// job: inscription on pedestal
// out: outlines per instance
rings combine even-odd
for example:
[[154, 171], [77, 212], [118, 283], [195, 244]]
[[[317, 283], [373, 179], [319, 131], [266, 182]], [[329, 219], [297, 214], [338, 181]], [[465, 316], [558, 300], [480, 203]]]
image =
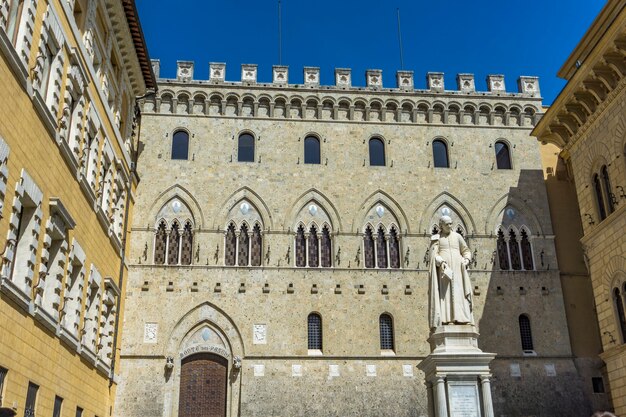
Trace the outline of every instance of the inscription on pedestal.
[[477, 384], [467, 383], [456, 383], [451, 380], [448, 384], [448, 393], [449, 399], [450, 415], [454, 417], [481, 417]]

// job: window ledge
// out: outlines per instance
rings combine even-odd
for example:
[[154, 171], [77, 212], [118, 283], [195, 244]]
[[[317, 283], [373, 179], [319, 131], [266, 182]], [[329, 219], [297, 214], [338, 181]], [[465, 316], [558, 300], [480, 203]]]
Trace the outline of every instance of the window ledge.
[[45, 125], [52, 137], [56, 140], [57, 122], [45, 103], [45, 101], [38, 90], [34, 90], [33, 95], [33, 103], [35, 108], [42, 118]]
[[396, 354], [394, 350], [390, 349], [383, 349], [380, 354], [382, 355], [380, 356], [396, 356]]
[[32, 86], [28, 78], [28, 73], [27, 69], [21, 60], [18, 54], [7, 35], [3, 30], [0, 30], [0, 50], [2, 51], [10, 66], [23, 88], [29, 96], [32, 96]]
[[524, 350], [523, 352], [523, 356], [528, 357], [533, 357], [537, 356], [537, 353], [533, 350]]
[[25, 293], [19, 288], [7, 277], [2, 277], [0, 280], [0, 292], [4, 293], [23, 309], [30, 312], [30, 304], [31, 300], [30, 296]]
[[317, 349], [308, 349], [308, 355], [311, 356], [323, 356], [323, 352], [321, 350]]
[[68, 143], [57, 135], [56, 139], [62, 155], [68, 164], [73, 174], [78, 177], [78, 162], [70, 148]]
[[69, 331], [68, 329], [63, 326], [59, 327], [58, 335], [63, 342], [64, 342], [71, 348], [77, 352], [79, 352], [80, 343], [76, 336]]
[[95, 366], [97, 365], [97, 358], [95, 352], [89, 347], [83, 343], [81, 343], [80, 354], [81, 356], [87, 360], [87, 361]]
[[59, 324], [57, 320], [42, 306], [34, 305], [34, 310], [33, 314], [35, 318], [43, 325], [54, 334], [57, 334]]

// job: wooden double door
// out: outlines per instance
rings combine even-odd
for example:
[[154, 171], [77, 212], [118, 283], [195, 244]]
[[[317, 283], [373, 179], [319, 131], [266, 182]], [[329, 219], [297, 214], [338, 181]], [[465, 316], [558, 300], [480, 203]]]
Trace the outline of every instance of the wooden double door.
[[179, 410], [178, 417], [226, 417], [227, 384], [227, 378], [228, 360], [220, 356], [209, 353], [200, 353], [185, 358], [182, 362], [180, 385]]

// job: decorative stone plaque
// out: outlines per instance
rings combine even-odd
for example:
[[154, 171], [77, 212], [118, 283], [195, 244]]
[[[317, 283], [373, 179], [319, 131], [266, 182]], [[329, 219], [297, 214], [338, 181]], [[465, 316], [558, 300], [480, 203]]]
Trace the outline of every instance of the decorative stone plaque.
[[273, 83], [276, 84], [288, 84], [288, 66], [273, 66]]
[[144, 328], [144, 343], [157, 343], [158, 324], [156, 323], [145, 323]]
[[489, 92], [498, 93], [503, 93], [506, 91], [505, 86], [504, 75], [487, 75], [487, 84]]
[[366, 365], [366, 376], [371, 377], [376, 377], [377, 375], [376, 369], [376, 365]]
[[405, 364], [402, 366], [403, 372], [403, 376], [406, 377], [413, 377], [414, 375], [413, 370], [413, 366], [409, 364]]
[[427, 75], [427, 81], [428, 89], [432, 91], [440, 92], [444, 92], [444, 73], [438, 72], [428, 72]]
[[256, 83], [257, 81], [257, 65], [255, 64], [242, 64], [241, 69], [241, 80], [242, 82], [251, 83]]
[[265, 324], [254, 324], [253, 327], [253, 344], [266, 344], [267, 342], [267, 325]]
[[224, 63], [219, 63], [213, 62], [209, 64], [209, 77], [210, 81], [219, 82], [224, 82], [225, 78], [226, 64]]
[[339, 68], [335, 69], [335, 78], [336, 86], [338, 87], [342, 87], [347, 88], [351, 87], [351, 69], [348, 69]]
[[540, 96], [539, 82], [538, 77], [521, 76], [518, 80], [518, 88], [520, 93], [530, 95], [534, 97], [536, 96]]
[[450, 415], [456, 417], [481, 417], [480, 404], [477, 382], [453, 381], [448, 381], [448, 394]]
[[556, 374], [556, 369], [554, 364], [545, 364], [544, 367], [546, 374], [546, 376], [551, 377], [556, 377], [557, 373]]
[[302, 377], [303, 373], [302, 365], [298, 364], [294, 364], [293, 366], [292, 364], [292, 376], [295, 377]]
[[183, 81], [187, 82], [193, 80], [194, 67], [194, 63], [191, 61], [177, 61], [177, 81]]
[[397, 71], [396, 76], [397, 88], [404, 90], [412, 90], [414, 87], [414, 75], [413, 71]]
[[511, 364], [510, 365], [510, 376], [513, 377], [521, 377], [521, 369], [519, 364], [515, 363]]
[[339, 369], [339, 365], [329, 365], [329, 377], [339, 377], [340, 375]]
[[262, 364], [255, 364], [254, 366], [253, 364], [254, 376], [257, 377], [263, 377], [264, 375], [265, 366]]
[[368, 69], [370, 70], [366, 70], [366, 83], [367, 87], [374, 88], [382, 88], [383, 86], [382, 75], [382, 70], [374, 69]]
[[320, 82], [320, 67], [304, 67], [303, 72], [304, 70], [304, 85], [313, 87], [315, 86], [319, 86]]
[[457, 75], [457, 80], [458, 88], [461, 92], [468, 93], [475, 92], [475, 87], [474, 74], [466, 73], [462, 73]]

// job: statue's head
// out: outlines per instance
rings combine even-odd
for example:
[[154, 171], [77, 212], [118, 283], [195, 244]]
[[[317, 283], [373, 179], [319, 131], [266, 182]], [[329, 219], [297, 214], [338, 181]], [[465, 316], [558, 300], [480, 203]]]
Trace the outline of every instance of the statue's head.
[[450, 233], [450, 232], [452, 228], [452, 221], [451, 217], [446, 215], [442, 215], [439, 220], [439, 226], [442, 233], [446, 234]]

